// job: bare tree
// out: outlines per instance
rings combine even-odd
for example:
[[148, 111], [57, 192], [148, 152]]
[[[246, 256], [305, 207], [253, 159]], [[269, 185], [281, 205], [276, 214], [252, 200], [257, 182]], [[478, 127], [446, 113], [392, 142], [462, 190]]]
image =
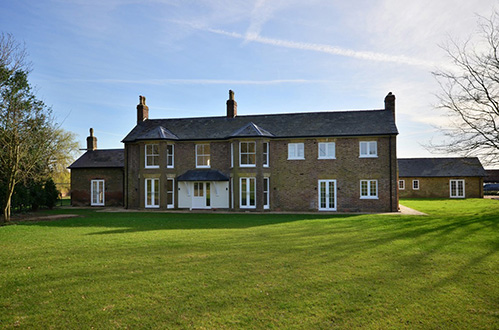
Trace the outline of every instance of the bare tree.
[[453, 68], [439, 70], [433, 73], [442, 88], [438, 98], [438, 108], [446, 110], [452, 124], [450, 128], [444, 130], [444, 134], [448, 137], [448, 141], [440, 145], [431, 145], [438, 151], [460, 154], [464, 156], [478, 156], [487, 164], [499, 164], [499, 14], [496, 10], [489, 18], [479, 17], [479, 31], [475, 40], [469, 39], [465, 42], [458, 42], [452, 39], [443, 48], [452, 62]]
[[0, 34], [0, 176], [1, 198], [0, 203], [3, 209], [3, 215], [0, 219], [0, 225], [9, 220], [11, 213], [11, 202], [15, 186], [20, 182], [28, 180], [43, 180], [48, 178], [56, 163], [62, 157], [60, 153], [69, 154], [67, 147], [72, 146], [71, 139], [75, 135], [67, 134], [55, 125], [51, 110], [41, 101], [36, 98], [28, 81], [29, 65], [25, 62], [26, 56], [25, 48], [14, 40], [11, 35]]

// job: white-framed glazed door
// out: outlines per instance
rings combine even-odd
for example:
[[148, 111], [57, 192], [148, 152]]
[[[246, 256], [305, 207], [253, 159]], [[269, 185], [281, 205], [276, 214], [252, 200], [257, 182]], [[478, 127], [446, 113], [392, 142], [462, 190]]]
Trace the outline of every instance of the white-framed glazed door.
[[463, 180], [450, 180], [450, 198], [465, 198], [465, 181]]
[[203, 209], [210, 208], [210, 200], [210, 183], [208, 182], [195, 182], [193, 183], [192, 204], [192, 208], [195, 209]]
[[324, 211], [336, 211], [337, 207], [336, 206], [336, 180], [319, 180], [319, 210]]
[[105, 199], [104, 186], [104, 180], [91, 180], [91, 206], [104, 206], [105, 202], [104, 197]]

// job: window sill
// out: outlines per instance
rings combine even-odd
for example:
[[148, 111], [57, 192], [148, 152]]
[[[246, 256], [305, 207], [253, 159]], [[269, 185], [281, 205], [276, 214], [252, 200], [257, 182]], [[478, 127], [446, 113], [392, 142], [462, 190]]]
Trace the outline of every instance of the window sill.
[[159, 165], [155, 165], [157, 166], [145, 166], [145, 169], [159, 169]]
[[210, 168], [210, 166], [196, 166], [196, 168]]
[[159, 208], [159, 205], [155, 206], [157, 205], [149, 206], [146, 205], [145, 208]]
[[360, 155], [359, 158], [378, 158], [378, 155]]
[[376, 199], [380, 199], [377, 197], [363, 196], [359, 198], [362, 199], [372, 199], [370, 200]]
[[289, 158], [286, 160], [305, 160], [305, 158]]
[[256, 167], [256, 164], [241, 164], [238, 166], [247, 168], [250, 167]]
[[322, 160], [326, 160], [337, 159], [334, 157], [319, 157], [317, 159]]
[[256, 209], [256, 206], [247, 206], [245, 207], [241, 206], [240, 209]]

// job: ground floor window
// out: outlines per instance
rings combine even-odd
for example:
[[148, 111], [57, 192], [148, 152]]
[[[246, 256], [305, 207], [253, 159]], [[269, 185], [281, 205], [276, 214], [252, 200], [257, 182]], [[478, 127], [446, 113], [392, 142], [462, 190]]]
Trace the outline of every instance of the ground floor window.
[[105, 202], [105, 185], [104, 180], [91, 180], [91, 205], [94, 206], [104, 206]]
[[268, 209], [270, 208], [270, 204], [269, 187], [269, 178], [267, 177], [266, 176], [263, 180], [263, 187], [264, 205], [264, 209]]
[[361, 180], [360, 183], [360, 198], [365, 199], [374, 199], [378, 198], [377, 180]]
[[419, 190], [419, 180], [413, 180], [413, 190]]
[[159, 178], [151, 178], [149, 179], [145, 179], [145, 207], [148, 208], [159, 208], [159, 192], [160, 194], [159, 187]]
[[255, 187], [256, 185], [256, 180], [253, 176], [249, 178], [240, 178], [240, 208], [256, 208], [256, 191]]
[[450, 197], [453, 198], [464, 198], [465, 196], [465, 181], [463, 180], [450, 180]]
[[405, 180], [399, 180], [399, 188], [400, 190], [404, 190], [405, 188]]
[[326, 211], [336, 211], [336, 180], [319, 180], [319, 210]]
[[174, 179], [167, 179], [166, 189], [167, 199], [167, 208], [174, 208]]

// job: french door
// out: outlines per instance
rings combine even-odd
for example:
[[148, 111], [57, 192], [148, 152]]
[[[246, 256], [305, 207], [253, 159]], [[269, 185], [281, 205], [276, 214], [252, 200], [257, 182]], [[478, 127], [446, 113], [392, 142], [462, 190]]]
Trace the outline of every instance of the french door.
[[157, 178], [151, 178], [149, 179], [145, 179], [145, 207], [148, 208], [159, 208], [159, 179]]
[[326, 211], [336, 211], [336, 180], [319, 180], [319, 210]]
[[104, 200], [105, 196], [104, 191], [104, 180], [91, 180], [91, 206], [104, 206], [105, 202]]
[[450, 180], [450, 198], [464, 198], [465, 196], [465, 181], [463, 180]]

